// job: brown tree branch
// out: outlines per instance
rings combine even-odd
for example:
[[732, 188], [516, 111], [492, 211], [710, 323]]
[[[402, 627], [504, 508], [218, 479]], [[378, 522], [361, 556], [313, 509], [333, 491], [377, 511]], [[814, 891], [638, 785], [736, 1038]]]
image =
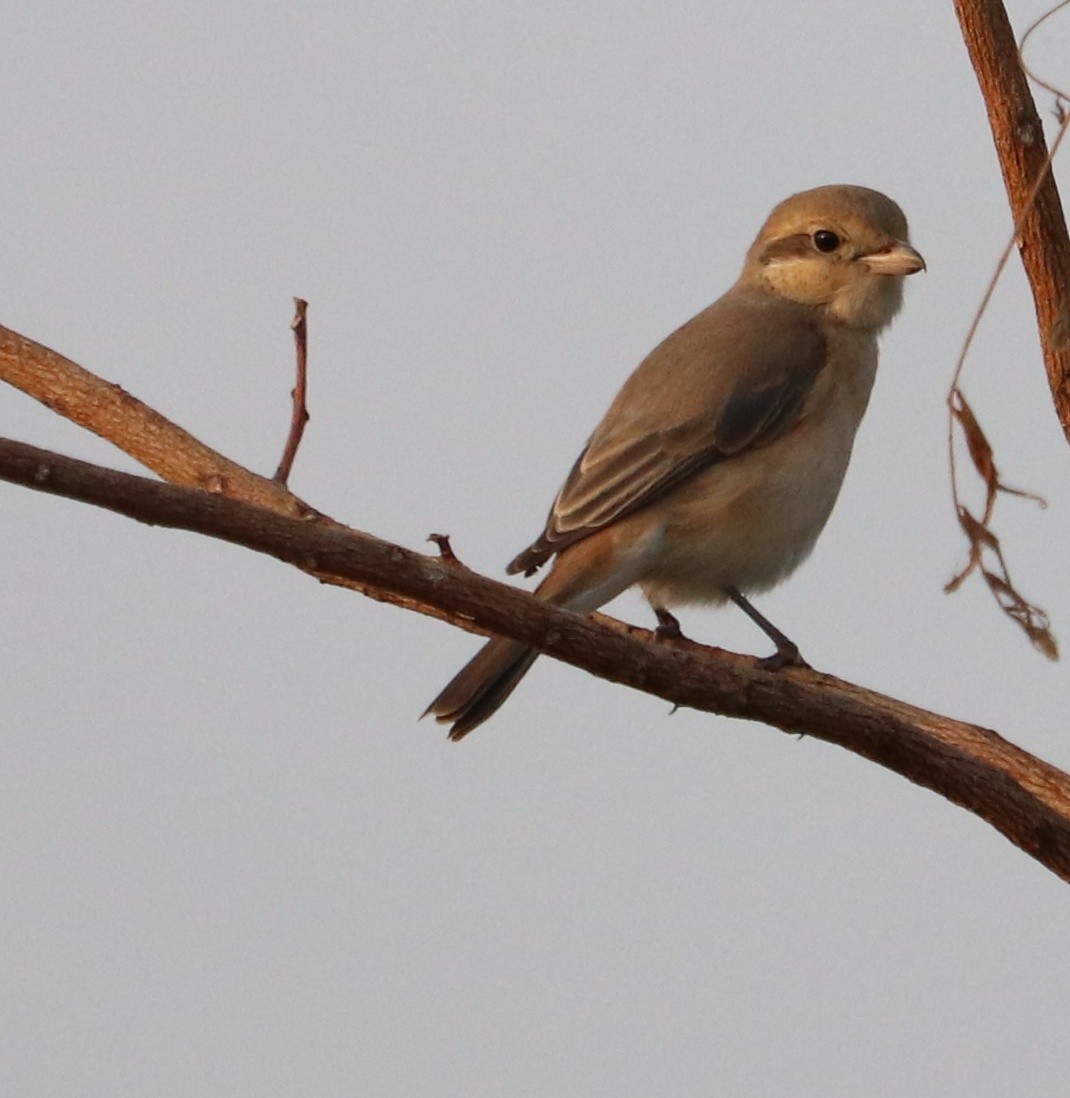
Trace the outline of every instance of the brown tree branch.
[[257, 475], [213, 450], [114, 383], [107, 382], [54, 351], [0, 325], [0, 378], [44, 404], [49, 409], [102, 437], [170, 483], [210, 490], [287, 514], [300, 515], [309, 509], [282, 484]]
[[1000, 0], [954, 0], [961, 29], [984, 99], [1012, 213], [1018, 229], [1019, 252], [1033, 293], [1041, 344], [1055, 409], [1066, 436], [1070, 440], [1070, 240], [1055, 180], [1048, 168], [1048, 157], [1042, 124], [1030, 92], [1011, 25]]
[[[0, 378], [62, 415], [102, 437], [169, 482], [240, 500], [287, 516], [312, 517], [317, 513], [283, 484], [257, 474], [223, 456], [121, 388], [101, 378], [54, 351], [0, 325]], [[354, 581], [333, 577], [328, 582], [407, 609], [418, 609], [410, 599]]]
[[442, 559], [426, 556], [317, 517], [297, 518], [199, 490], [169, 485], [95, 466], [14, 442], [0, 440], [0, 479], [101, 506], [143, 522], [205, 534], [274, 556], [325, 579], [346, 581], [389, 596], [462, 627], [514, 637], [596, 675], [698, 710], [760, 721], [793, 733], [804, 733], [841, 746], [929, 788], [978, 815], [1064, 880], [1070, 881], [1070, 777], [989, 730], [941, 716], [813, 670], [765, 671], [755, 659], [693, 644], [659, 644], [650, 633], [600, 616], [584, 617], [547, 604], [522, 591], [488, 579]]

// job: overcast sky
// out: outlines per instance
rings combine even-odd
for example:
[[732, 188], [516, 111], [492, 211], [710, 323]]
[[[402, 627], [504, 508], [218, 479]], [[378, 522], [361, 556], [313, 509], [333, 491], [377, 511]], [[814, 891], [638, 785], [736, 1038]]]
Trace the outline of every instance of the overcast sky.
[[[493, 721], [456, 747], [418, 714], [478, 643], [448, 626], [322, 586], [267, 557], [2, 485], [4, 649], [0, 942], [0, 1093], [15, 1095], [262, 1096], [1065, 1095], [1070, 1068], [1070, 889], [975, 817], [848, 752], [758, 726], [681, 710], [544, 659]], [[270, 475], [286, 434], [292, 378], [291, 297], [309, 299], [312, 420], [291, 481], [295, 492], [339, 520], [412, 547], [445, 530], [465, 563], [493, 575], [537, 534], [560, 480], [623, 378], [657, 341], [727, 288], [768, 208], [791, 192], [832, 181], [872, 185], [902, 204], [930, 271], [909, 281], [840, 501], [810, 563], [759, 604], [820, 669], [998, 731], [1055, 764], [1070, 769], [1067, 668], [1038, 656], [975, 580], [951, 598], [941, 588], [965, 558], [948, 491], [944, 397], [960, 343], [1011, 225], [982, 105], [949, 2], [455, 3], [70, 5], [3, 4], [0, 320], [131, 391], [232, 458]], [[1048, 497], [1049, 509], [1006, 499], [996, 516], [1015, 579], [1070, 645], [1070, 454], [1050, 406], [1027, 287], [1015, 259], [979, 334], [964, 382], [1007, 479]], [[0, 393], [0, 433], [128, 470], [131, 460], [13, 391]], [[737, 610], [684, 612], [689, 635], [765, 655], [770, 644]], [[1044, 30], [1031, 57], [1052, 81], [1068, 83], [1070, 20]], [[650, 625], [639, 598], [623, 598], [612, 612]], [[1042, 5], [1010, 5], [1019, 32]]]

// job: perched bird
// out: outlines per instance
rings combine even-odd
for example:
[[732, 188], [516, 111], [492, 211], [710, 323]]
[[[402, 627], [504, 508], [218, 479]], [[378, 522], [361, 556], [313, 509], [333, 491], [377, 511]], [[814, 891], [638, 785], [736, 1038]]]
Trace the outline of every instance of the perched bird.
[[[777, 652], [764, 663], [773, 668], [802, 663], [797, 647], [750, 604], [743, 594], [769, 589], [789, 576], [810, 553], [833, 508], [845, 474], [854, 438], [869, 399], [877, 364], [877, 336], [901, 309], [903, 277], [925, 268], [922, 256], [909, 244], [907, 220], [897, 204], [878, 191], [838, 184], [797, 193], [775, 207], [749, 250], [735, 286], [656, 347], [630, 376], [588, 442], [557, 496], [541, 536], [510, 563], [507, 572], [531, 574], [553, 557], [552, 568], [535, 592], [538, 598], [587, 614], [638, 583], [657, 614], [662, 633], [679, 631], [668, 608], [689, 603], [736, 603], [775, 642]], [[513, 690], [539, 653], [517, 641], [495, 637], [458, 673], [427, 709], [459, 739], [493, 714]]]

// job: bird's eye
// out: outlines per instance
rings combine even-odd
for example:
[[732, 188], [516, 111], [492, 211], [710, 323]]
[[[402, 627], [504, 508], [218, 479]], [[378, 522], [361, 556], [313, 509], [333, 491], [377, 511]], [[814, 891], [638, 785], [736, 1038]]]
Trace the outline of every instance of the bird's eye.
[[826, 229], [819, 229], [813, 233], [812, 239], [814, 246], [819, 252], [828, 254], [833, 252], [840, 246], [841, 242], [840, 237], [833, 231]]

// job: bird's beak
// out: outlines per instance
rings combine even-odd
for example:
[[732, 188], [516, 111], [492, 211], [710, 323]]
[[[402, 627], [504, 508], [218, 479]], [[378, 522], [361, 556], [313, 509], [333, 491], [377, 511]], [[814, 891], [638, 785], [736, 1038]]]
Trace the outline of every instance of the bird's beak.
[[883, 275], [903, 276], [927, 269], [922, 255], [905, 242], [896, 240], [891, 245], [858, 258], [870, 272]]

